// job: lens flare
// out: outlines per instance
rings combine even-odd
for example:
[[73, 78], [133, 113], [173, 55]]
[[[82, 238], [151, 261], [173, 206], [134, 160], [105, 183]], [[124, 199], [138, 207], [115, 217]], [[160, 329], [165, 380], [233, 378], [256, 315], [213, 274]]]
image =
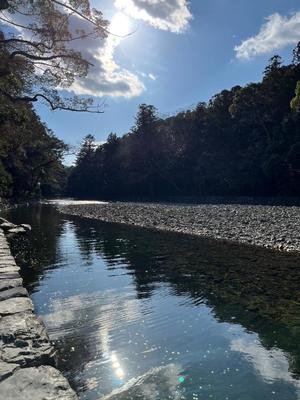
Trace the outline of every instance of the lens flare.
[[130, 34], [130, 30], [131, 26], [130, 20], [125, 14], [121, 13], [118, 13], [113, 16], [109, 29], [109, 31], [114, 35], [121, 36], [125, 36], [129, 34]]

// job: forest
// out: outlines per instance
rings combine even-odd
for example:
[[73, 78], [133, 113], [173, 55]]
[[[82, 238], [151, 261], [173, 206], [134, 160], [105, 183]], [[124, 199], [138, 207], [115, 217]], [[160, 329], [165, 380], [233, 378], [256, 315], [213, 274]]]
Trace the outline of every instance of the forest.
[[[156, 198], [196, 196], [300, 196], [300, 43], [294, 48], [291, 62], [286, 65], [278, 54], [271, 58], [263, 73], [262, 81], [221, 91], [207, 102], [201, 102], [193, 108], [166, 118], [160, 117], [157, 109], [152, 105], [140, 104], [132, 129], [121, 137], [111, 132], [104, 144], [98, 145], [93, 135], [87, 135], [77, 153], [75, 164], [71, 169], [63, 166], [63, 158], [68, 148], [40, 119], [33, 105], [40, 100], [53, 110], [102, 113], [101, 104], [95, 105], [93, 98], [64, 95], [74, 82], [87, 76], [89, 64], [80, 54], [68, 46], [71, 42], [84, 39], [87, 35], [102, 40], [107, 36], [108, 21], [104, 20], [100, 11], [91, 10], [83, 1], [71, 12], [90, 23], [90, 31], [71, 32], [69, 20], [71, 14], [63, 12], [62, 8], [71, 6], [55, 1], [30, 3], [26, 8], [26, 16], [35, 17], [35, 24], [26, 26], [34, 39], [30, 41], [16, 33], [16, 23], [11, 20], [5, 20], [5, 28], [0, 34], [0, 198], [15, 200], [65, 195], [82, 198]], [[13, 15], [19, 14], [24, 16], [23, 3], [16, 0], [0, 3], [0, 7]], [[11, 31], [6, 27], [12, 25]]]
[[161, 118], [153, 105], [140, 104], [133, 128], [121, 137], [111, 132], [104, 144], [96, 147], [95, 138], [91, 135], [86, 136], [78, 153], [75, 166], [70, 174], [67, 191], [69, 195], [88, 198], [124, 198], [133, 197], [162, 198], [168, 196], [205, 196], [209, 195], [226, 196], [300, 196], [300, 44], [294, 49], [291, 63], [285, 66], [280, 56], [274, 55], [264, 70], [262, 82], [250, 83], [244, 87], [236, 86], [229, 90], [223, 90], [206, 103], [201, 102], [194, 108], [165, 119]]

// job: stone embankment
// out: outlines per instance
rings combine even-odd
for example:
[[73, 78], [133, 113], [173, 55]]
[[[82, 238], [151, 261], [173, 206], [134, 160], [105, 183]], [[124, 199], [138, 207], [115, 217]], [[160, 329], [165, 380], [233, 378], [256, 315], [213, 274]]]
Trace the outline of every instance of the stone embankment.
[[[0, 228], [0, 400], [78, 400], [77, 396], [61, 373], [55, 368], [56, 362], [56, 354], [43, 325], [33, 313], [34, 308], [27, 291], [23, 286], [19, 270], [11, 253], [3, 230]], [[10, 232], [12, 233], [24, 233], [22, 230]], [[18, 229], [11, 226], [10, 229]], [[25, 226], [25, 230], [30, 228]]]
[[210, 204], [192, 205], [137, 203], [125, 203], [118, 202], [113, 203], [59, 206], [59, 210], [65, 214], [101, 220], [107, 222], [121, 223], [148, 228], [191, 234], [214, 239], [224, 240], [255, 245], [286, 251], [300, 251], [300, 207], [253, 205], [225, 204], [212, 205]]

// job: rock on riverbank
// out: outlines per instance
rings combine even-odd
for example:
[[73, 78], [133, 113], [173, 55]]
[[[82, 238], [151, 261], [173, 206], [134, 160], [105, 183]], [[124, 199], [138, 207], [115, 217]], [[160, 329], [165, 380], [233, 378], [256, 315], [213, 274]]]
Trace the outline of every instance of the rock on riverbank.
[[27, 224], [16, 225], [10, 222], [5, 219], [0, 217], [0, 229], [5, 233], [8, 235], [14, 235], [25, 234], [31, 232], [31, 226]]
[[56, 361], [55, 351], [50, 342], [44, 326], [33, 313], [34, 308], [27, 291], [22, 285], [22, 280], [19, 274], [19, 268], [11, 254], [2, 230], [0, 228], [0, 398], [8, 400], [38, 400], [42, 399], [49, 400], [59, 399], [64, 400], [76, 400], [77, 396], [61, 373], [54, 368]]
[[114, 222], [161, 230], [165, 230], [190, 234], [212, 238], [262, 246], [287, 251], [300, 251], [300, 207], [245, 205], [202, 205], [189, 205], [141, 203], [120, 203], [115, 203], [59, 206], [59, 210], [63, 213], [76, 216], [97, 219], [107, 222]]

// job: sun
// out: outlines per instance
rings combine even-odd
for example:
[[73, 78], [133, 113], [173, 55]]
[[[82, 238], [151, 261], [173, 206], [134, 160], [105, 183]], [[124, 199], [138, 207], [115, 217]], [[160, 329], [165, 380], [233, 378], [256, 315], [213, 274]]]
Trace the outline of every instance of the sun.
[[125, 36], [129, 34], [130, 34], [131, 25], [130, 20], [125, 14], [121, 13], [116, 13], [113, 17], [111, 21], [109, 29], [111, 34], [119, 36]]

